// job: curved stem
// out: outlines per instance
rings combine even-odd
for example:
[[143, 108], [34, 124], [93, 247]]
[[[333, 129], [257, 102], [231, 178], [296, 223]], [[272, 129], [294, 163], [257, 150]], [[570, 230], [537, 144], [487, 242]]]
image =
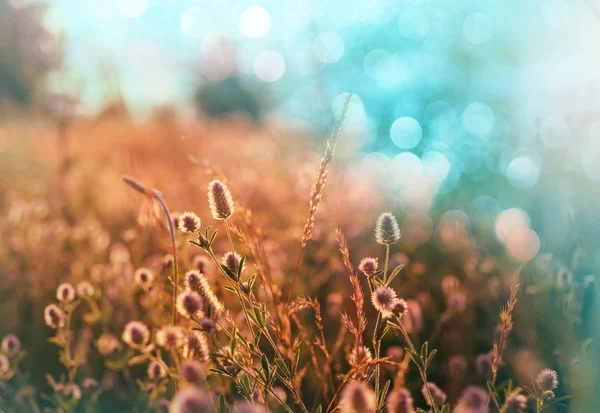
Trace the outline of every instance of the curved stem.
[[161, 205], [166, 216], [168, 223], [168, 227], [170, 232], [171, 238], [173, 257], [173, 284], [172, 317], [172, 324], [175, 325], [177, 321], [176, 300], [179, 286], [178, 271], [177, 256], [175, 235], [172, 217], [166, 204], [159, 191], [154, 190], [154, 196], [158, 201]]

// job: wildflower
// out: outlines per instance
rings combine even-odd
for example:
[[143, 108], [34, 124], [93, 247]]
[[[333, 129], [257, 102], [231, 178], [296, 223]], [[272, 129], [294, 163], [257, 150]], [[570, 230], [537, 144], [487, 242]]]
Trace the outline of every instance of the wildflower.
[[201, 223], [200, 219], [197, 215], [192, 212], [185, 212], [180, 215], [179, 219], [178, 226], [181, 231], [185, 233], [189, 233], [193, 234], [199, 232], [201, 227]]
[[162, 364], [160, 362], [156, 361], [152, 361], [149, 365], [147, 370], [147, 374], [150, 380], [157, 380], [165, 377], [166, 375], [166, 370]]
[[148, 327], [144, 324], [138, 321], [132, 321], [127, 324], [124, 329], [122, 336], [123, 341], [131, 347], [140, 349], [144, 347], [148, 342], [150, 337], [150, 333]]
[[232, 412], [233, 413], [268, 413], [268, 410], [263, 406], [259, 404], [253, 403], [246, 401], [241, 401], [236, 404]]
[[391, 213], [384, 213], [379, 216], [376, 223], [375, 236], [377, 243], [387, 245], [393, 244], [399, 241], [401, 235], [397, 220]]
[[[216, 314], [220, 313], [224, 311], [224, 307], [212, 290], [210, 285], [206, 277], [202, 274], [193, 270], [187, 273], [192, 272], [194, 275], [190, 277], [194, 280], [190, 280], [196, 289], [191, 289], [199, 293], [200, 293], [207, 302], [210, 307]], [[188, 274], [186, 274], [186, 282], [188, 282]]]
[[234, 212], [234, 203], [230, 192], [226, 185], [222, 182], [217, 180], [214, 180], [208, 184], [208, 194], [209, 204], [213, 218], [219, 220], [228, 219]]
[[77, 284], [76, 289], [78, 295], [84, 297], [90, 297], [94, 296], [95, 292], [95, 288], [92, 285], [92, 284], [87, 281], [82, 281]]
[[200, 330], [206, 333], [210, 333], [215, 332], [216, 328], [215, 324], [212, 319], [206, 317], [201, 320], [199, 324]]
[[96, 346], [99, 352], [103, 355], [107, 355], [113, 352], [119, 347], [119, 343], [117, 339], [114, 335], [106, 333], [102, 333], [96, 341]]
[[157, 345], [166, 349], [170, 350], [175, 349], [179, 347], [183, 344], [183, 334], [180, 327], [168, 325], [162, 327], [157, 331], [155, 339]]
[[367, 257], [362, 259], [358, 266], [358, 269], [365, 274], [365, 276], [369, 277], [374, 275], [377, 271], [378, 267], [378, 258]]
[[184, 291], [178, 295], [177, 300], [177, 309], [180, 315], [187, 318], [194, 318], [192, 317], [204, 318], [204, 314], [202, 310], [203, 304], [201, 297], [195, 292], [191, 291]]
[[75, 290], [71, 284], [67, 283], [64, 283], [59, 285], [57, 289], [56, 296], [58, 300], [64, 303], [68, 303], [72, 302], [75, 298]]
[[146, 268], [140, 268], [135, 271], [134, 275], [134, 279], [135, 283], [142, 287], [143, 289], [147, 290], [154, 283], [155, 277], [153, 272]]
[[240, 272], [241, 255], [237, 253], [233, 252], [227, 252], [222, 259], [222, 264], [232, 273], [236, 276], [243, 271], [243, 267]]
[[339, 405], [341, 413], [375, 413], [377, 408], [376, 396], [373, 390], [364, 383], [355, 381], [350, 383], [346, 384], [340, 395], [340, 401]]
[[367, 347], [363, 346], [354, 347], [351, 352], [348, 358], [349, 363], [353, 367], [364, 365], [372, 361], [372, 355], [370, 351]]
[[188, 359], [182, 363], [180, 369], [180, 373], [183, 379], [190, 384], [199, 385], [203, 383], [205, 379], [201, 364], [196, 361], [192, 359]]
[[214, 405], [209, 395], [203, 390], [192, 387], [186, 387], [179, 391], [175, 396], [171, 402], [169, 412], [172, 413], [213, 413]]
[[512, 393], [506, 397], [505, 403], [501, 411], [503, 413], [520, 413], [524, 411], [527, 407], [527, 399], [524, 395], [516, 393]]
[[374, 306], [381, 314], [383, 318], [388, 318], [393, 314], [395, 305], [398, 301], [398, 298], [394, 290], [386, 286], [379, 286], [372, 294], [372, 302]]
[[199, 272], [204, 274], [207, 271], [205, 271], [208, 264], [208, 262], [207, 258], [201, 255], [198, 255], [193, 258], [193, 265], [195, 269]]
[[53, 328], [60, 328], [64, 327], [65, 321], [65, 315], [63, 311], [59, 307], [54, 304], [49, 304], [51, 305], [46, 306], [44, 310], [44, 315], [45, 321], [47, 325]]
[[17, 336], [13, 334], [9, 334], [2, 339], [1, 346], [3, 351], [9, 356], [14, 355], [19, 352], [21, 345], [20, 341]]
[[398, 388], [389, 395], [386, 405], [388, 413], [415, 413], [412, 396], [409, 390], [405, 388]]
[[10, 364], [9, 360], [4, 354], [0, 354], [0, 374], [3, 374], [7, 372], [10, 368]]
[[199, 293], [201, 288], [200, 283], [201, 274], [199, 271], [195, 270], [189, 270], [191, 271], [187, 271], [184, 277], [184, 284], [187, 290], [193, 291]]
[[85, 389], [89, 389], [97, 387], [99, 383], [94, 378], [88, 377], [89, 378], [85, 378], [82, 383], [82, 387]]
[[536, 378], [536, 382], [542, 390], [552, 390], [557, 388], [559, 383], [558, 382], [558, 376], [555, 370], [545, 368], [547, 369], [541, 370], [538, 374]]
[[393, 312], [396, 316], [400, 318], [408, 313], [408, 304], [406, 300], [402, 299], [397, 299], [393, 307]]
[[468, 385], [462, 393], [458, 401], [456, 409], [453, 411], [456, 413], [488, 413], [488, 392], [482, 388], [474, 385]]
[[489, 352], [487, 353], [481, 354], [476, 357], [475, 364], [477, 373], [481, 376], [486, 377], [490, 376], [492, 373], [493, 358], [494, 360], [493, 352]]
[[208, 343], [206, 337], [203, 333], [196, 330], [190, 331], [185, 339], [183, 350], [183, 354], [184, 358], [191, 358], [197, 356], [200, 361], [204, 362], [208, 361], [209, 357], [209, 350]]
[[[442, 405], [446, 399], [447, 395], [434, 383], [428, 381], [427, 385], [423, 385], [421, 391], [426, 401], [429, 406], [435, 406]], [[428, 388], [431, 395], [431, 400], [429, 396], [427, 389]]]

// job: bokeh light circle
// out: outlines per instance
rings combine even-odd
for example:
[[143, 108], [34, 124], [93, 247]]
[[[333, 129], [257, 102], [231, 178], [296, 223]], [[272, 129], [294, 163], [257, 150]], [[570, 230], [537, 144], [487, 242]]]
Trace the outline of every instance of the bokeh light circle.
[[402, 36], [411, 40], [417, 40], [423, 37], [428, 33], [430, 26], [429, 18], [425, 9], [418, 7], [403, 8], [403, 11], [399, 14], [398, 22], [399, 30]]
[[570, 128], [568, 123], [562, 117], [556, 116], [548, 117], [543, 120], [540, 126], [540, 138], [544, 144], [546, 146], [550, 148], [559, 148], [565, 145], [568, 141], [570, 137]]
[[433, 223], [430, 217], [425, 212], [411, 212], [403, 219], [401, 230], [403, 240], [413, 246], [418, 246], [423, 244], [428, 241], [432, 234], [433, 230]]
[[412, 182], [417, 178], [421, 176], [423, 171], [423, 167], [420, 159], [414, 154], [410, 152], [403, 152], [394, 157], [391, 163], [390, 170], [391, 177], [396, 184], [401, 185], [406, 185]]
[[269, 33], [271, 26], [271, 17], [268, 11], [259, 6], [250, 6], [240, 14], [239, 25], [240, 31], [246, 36], [250, 38], [260, 38], [265, 36]]
[[520, 189], [528, 189], [533, 187], [537, 183], [539, 176], [539, 169], [536, 163], [528, 157], [516, 157], [509, 165], [507, 171], [507, 177], [513, 186]]
[[339, 60], [344, 55], [344, 41], [340, 36], [332, 32], [325, 32], [318, 35], [313, 44], [313, 53], [318, 60], [324, 63], [333, 63]]
[[541, 244], [540, 239], [536, 232], [528, 228], [518, 228], [511, 233], [506, 244], [509, 251], [513, 258], [523, 261], [531, 260], [537, 255], [540, 250]]
[[487, 42], [492, 36], [494, 32], [494, 26], [490, 17], [482, 13], [474, 13], [466, 17], [463, 23], [463, 34], [468, 41], [475, 44], [481, 44]]
[[429, 151], [424, 153], [422, 157], [422, 162], [425, 175], [430, 177], [438, 181], [443, 181], [447, 177], [450, 170], [450, 164], [448, 160], [445, 155], [439, 152], [433, 151]]
[[422, 137], [422, 130], [418, 121], [410, 117], [402, 117], [395, 120], [390, 129], [390, 135], [393, 142], [397, 147], [404, 149], [411, 149], [418, 145]]
[[463, 124], [468, 131], [479, 136], [487, 136], [493, 128], [495, 120], [495, 114], [489, 106], [481, 102], [473, 102], [466, 107], [463, 113]]
[[496, 219], [495, 228], [496, 237], [503, 243], [507, 244], [512, 233], [516, 230], [525, 228], [529, 228], [529, 217], [525, 211], [517, 208], [511, 208], [500, 213]]
[[117, 9], [121, 15], [127, 18], [131, 19], [138, 18], [146, 12], [148, 5], [148, 0], [117, 0], [116, 5]]
[[278, 52], [271, 50], [265, 50], [256, 56], [253, 66], [254, 72], [259, 79], [266, 82], [274, 82], [280, 79], [284, 74], [286, 67], [284, 59]]

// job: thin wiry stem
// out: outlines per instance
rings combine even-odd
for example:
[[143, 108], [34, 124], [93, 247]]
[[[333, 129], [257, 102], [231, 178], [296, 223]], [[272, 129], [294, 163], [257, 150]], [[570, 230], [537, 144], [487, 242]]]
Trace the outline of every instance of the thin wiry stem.
[[229, 225], [227, 219], [224, 219], [224, 222], [228, 239], [231, 252], [234, 253], [235, 253], [234, 245], [233, 242]]

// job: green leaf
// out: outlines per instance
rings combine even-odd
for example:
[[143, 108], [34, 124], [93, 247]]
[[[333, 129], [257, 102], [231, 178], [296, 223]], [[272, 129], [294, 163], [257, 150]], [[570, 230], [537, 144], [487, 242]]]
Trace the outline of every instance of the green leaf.
[[225, 399], [224, 395], [219, 396], [218, 411], [220, 413], [227, 413], [226, 408]]
[[319, 405], [315, 411], [315, 413], [322, 413], [323, 408], [322, 405]]
[[425, 361], [427, 359], [428, 349], [428, 343], [426, 340], [422, 345], [420, 352], [421, 360]]
[[232, 280], [237, 282], [237, 280], [236, 275], [231, 272], [226, 266], [221, 264], [220, 266], [225, 275]]
[[243, 270], [246, 257], [244, 256], [242, 256], [239, 266], [238, 265], [237, 277], [238, 281], [240, 279], [242, 270]]
[[388, 393], [391, 382], [389, 379], [382, 388], [380, 393], [379, 396], [379, 400], [378, 404], [379, 408], [382, 408], [384, 406], [386, 399], [387, 393]]
[[399, 272], [403, 269], [404, 265], [405, 264], [400, 264], [393, 270], [389, 277], [387, 281], [387, 285], [389, 285], [393, 279], [397, 276]]
[[436, 354], [437, 353], [437, 349], [433, 349], [429, 354], [426, 361], [425, 365], [428, 366], [433, 358]]
[[257, 277], [257, 273], [254, 273], [248, 280], [248, 284], [249, 290], [252, 290]]
[[213, 243], [218, 231], [216, 230], [215, 230], [210, 237], [209, 242], [209, 247], [211, 247]]
[[286, 365], [281, 359], [277, 358], [275, 361], [276, 364], [286, 377], [288, 377], [290, 376], [290, 372]]
[[261, 356], [261, 361], [263, 372], [265, 379], [265, 383], [269, 383], [270, 381], [270, 373], [268, 361], [265, 355], [263, 353]]
[[228, 285], [224, 286], [223, 288], [231, 292], [236, 293], [236, 290], [232, 287]]

